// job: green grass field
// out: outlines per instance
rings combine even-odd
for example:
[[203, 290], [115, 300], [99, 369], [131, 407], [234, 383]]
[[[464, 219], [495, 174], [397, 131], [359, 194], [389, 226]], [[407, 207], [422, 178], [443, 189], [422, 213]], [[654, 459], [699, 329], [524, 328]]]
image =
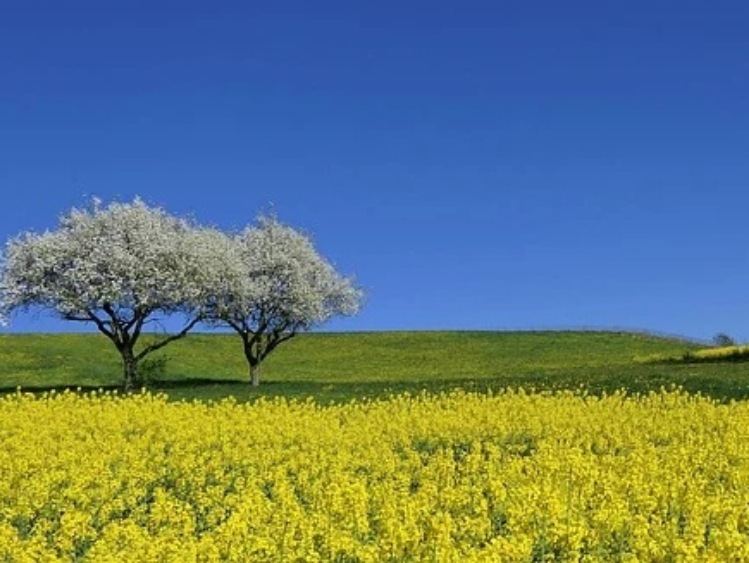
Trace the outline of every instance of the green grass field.
[[[250, 388], [239, 338], [226, 334], [194, 334], [165, 348], [162, 354], [166, 359], [165, 369], [150, 386], [177, 399], [186, 398], [218, 399], [232, 394], [241, 400], [262, 396], [313, 396], [322, 401], [338, 400], [400, 392], [438, 391], [458, 387], [480, 390], [519, 386], [536, 389], [585, 388], [595, 393], [623, 388], [637, 393], [672, 385], [723, 399], [749, 398], [749, 365], [741, 362], [644, 364], [636, 359], [653, 355], [679, 356], [699, 348], [695, 343], [641, 334], [604, 332], [398, 332], [304, 334], [278, 348], [263, 366], [263, 379], [259, 389]], [[0, 391], [61, 389], [66, 388], [116, 388], [122, 380], [118, 354], [104, 337], [93, 334], [29, 334], [0, 336]]]

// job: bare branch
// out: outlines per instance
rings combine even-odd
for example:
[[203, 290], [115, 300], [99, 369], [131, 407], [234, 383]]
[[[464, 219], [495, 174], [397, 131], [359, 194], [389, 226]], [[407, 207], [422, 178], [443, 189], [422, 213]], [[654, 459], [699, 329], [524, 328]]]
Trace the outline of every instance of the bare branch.
[[140, 336], [143, 327], [147, 317], [146, 315], [142, 315], [138, 317], [135, 323], [134, 328], [131, 339], [133, 346], [135, 345]]
[[180, 332], [169, 336], [155, 343], [148, 346], [135, 356], [137, 362], [147, 355], [159, 349], [176, 340], [183, 338], [197, 323], [201, 321], [201, 317], [196, 317], [188, 323]]
[[71, 318], [67, 320], [74, 320], [89, 321], [94, 323], [98, 330], [117, 344], [117, 340], [115, 334], [107, 328], [107, 322], [103, 320], [98, 318], [92, 311], [89, 311], [87, 316], [78, 318]]

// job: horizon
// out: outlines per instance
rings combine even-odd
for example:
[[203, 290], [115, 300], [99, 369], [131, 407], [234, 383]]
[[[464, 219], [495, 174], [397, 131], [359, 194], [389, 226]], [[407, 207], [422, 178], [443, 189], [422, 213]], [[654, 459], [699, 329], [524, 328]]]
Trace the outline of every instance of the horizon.
[[[650, 330], [645, 328], [576, 326], [565, 327], [513, 327], [498, 329], [484, 329], [480, 328], [472, 329], [429, 328], [421, 329], [327, 329], [323, 327], [297, 333], [299, 335], [345, 335], [368, 334], [455, 333], [480, 333], [503, 334], [532, 333], [538, 334], [559, 333], [572, 333], [626, 335], [641, 336], [681, 341], [712, 346], [712, 339], [705, 339], [683, 334]], [[0, 332], [0, 336], [13, 336], [36, 335], [50, 336], [61, 335], [99, 335], [105, 337], [93, 326], [89, 326], [87, 330], [64, 330], [42, 331], [34, 330], [16, 331], [8, 330]], [[233, 336], [237, 335], [232, 329], [223, 327], [216, 328], [204, 327], [204, 329], [190, 330], [186, 336], [195, 335], [223, 335]], [[157, 334], [163, 334], [165, 331], [144, 331], [142, 335]], [[744, 345], [738, 340], [735, 345]]]
[[[0, 125], [1, 241], [27, 230], [55, 229], [58, 215], [97, 196], [106, 201], [131, 201], [136, 195], [175, 214], [226, 229], [239, 229], [270, 208], [282, 221], [311, 234], [319, 250], [342, 274], [355, 276], [365, 293], [365, 304], [358, 316], [335, 320], [320, 329], [331, 332], [537, 330], [541, 327], [623, 327], [708, 341], [719, 332], [749, 342], [749, 266], [737, 253], [749, 230], [744, 211], [749, 202], [749, 118], [744, 97], [749, 88], [749, 4], [731, 0], [710, 5], [651, 2], [605, 3], [575, 0], [562, 5], [546, 0], [530, 4], [413, 2], [402, 5], [286, 2], [279, 4], [149, 2], [113, 6], [86, 0], [62, 4], [46, 0], [10, 5], [0, 23]], [[34, 313], [16, 315], [0, 333], [87, 332], [82, 325]]]

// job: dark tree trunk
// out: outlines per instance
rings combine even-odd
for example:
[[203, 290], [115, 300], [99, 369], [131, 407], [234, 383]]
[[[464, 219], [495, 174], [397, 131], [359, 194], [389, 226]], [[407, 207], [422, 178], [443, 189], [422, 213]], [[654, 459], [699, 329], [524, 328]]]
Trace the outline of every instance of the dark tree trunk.
[[251, 385], [254, 387], [258, 387], [260, 382], [260, 363], [250, 363], [250, 375]]
[[249, 373], [251, 385], [255, 387], [259, 386], [260, 380], [261, 365], [263, 361], [279, 344], [288, 340], [296, 335], [295, 331], [285, 333], [280, 329], [267, 333], [262, 332], [262, 328], [255, 332], [250, 331], [245, 324], [243, 325], [238, 322], [229, 322], [229, 324], [242, 338], [244, 354], [249, 366]]
[[132, 349], [123, 348], [121, 351], [123, 362], [125, 384], [124, 385], [125, 392], [130, 392], [135, 391], [140, 384], [140, 381], [137, 370], [137, 361]]
[[102, 307], [108, 317], [97, 316], [97, 310], [88, 310], [83, 314], [79, 315], [75, 314], [67, 315], [65, 319], [87, 322], [93, 322], [96, 326], [115, 346], [120, 353], [123, 361], [124, 379], [124, 388], [126, 392], [131, 392], [141, 387], [144, 383], [138, 373], [138, 363], [147, 355], [174, 341], [182, 338], [201, 320], [201, 316], [197, 315], [186, 324], [180, 332], [163, 338], [147, 346], [136, 355], [135, 347], [148, 316], [152, 313], [155, 309], [143, 308], [135, 310], [132, 317], [124, 320], [112, 304], [106, 302]]
[[260, 365], [261, 361], [259, 356], [259, 352], [253, 350], [253, 341], [250, 334], [246, 332], [240, 332], [243, 342], [243, 348], [244, 354], [249, 366], [249, 373], [251, 384], [254, 387], [259, 386], [260, 380]]

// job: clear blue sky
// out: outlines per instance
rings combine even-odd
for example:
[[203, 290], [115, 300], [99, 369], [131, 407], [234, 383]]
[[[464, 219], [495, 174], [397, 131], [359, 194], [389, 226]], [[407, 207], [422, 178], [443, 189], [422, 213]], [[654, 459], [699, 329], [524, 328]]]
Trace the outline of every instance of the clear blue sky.
[[[139, 195], [174, 212], [227, 228], [239, 228], [272, 203], [280, 218], [313, 234], [320, 250], [344, 272], [355, 274], [369, 297], [360, 316], [328, 325], [334, 330], [535, 328], [589, 326], [642, 328], [708, 338], [719, 330], [749, 341], [749, 259], [743, 251], [749, 237], [749, 2], [640, 1], [334, 2], [158, 1], [104, 2], [8, 0], [0, 10], [0, 237], [4, 240], [22, 230], [53, 228], [59, 213], [95, 194], [109, 201]], [[18, 316], [6, 330], [65, 330], [62, 323], [36, 316]]]

